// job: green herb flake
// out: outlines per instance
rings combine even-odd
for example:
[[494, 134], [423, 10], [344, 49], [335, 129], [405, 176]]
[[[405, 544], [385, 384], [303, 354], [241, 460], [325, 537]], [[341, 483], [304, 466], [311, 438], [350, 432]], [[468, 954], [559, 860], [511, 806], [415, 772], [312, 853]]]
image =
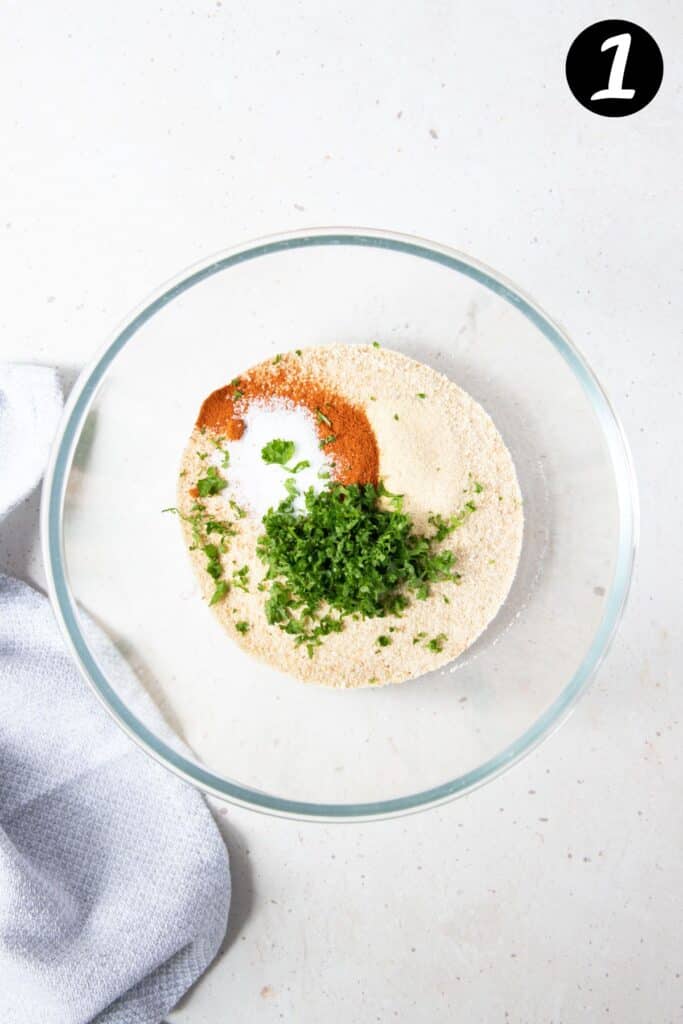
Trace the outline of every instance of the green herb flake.
[[230, 463], [230, 455], [228, 450], [223, 448], [222, 445], [225, 441], [225, 438], [221, 436], [217, 438], [212, 439], [212, 442], [218, 451], [223, 457], [221, 463], [221, 468], [228, 468]]
[[295, 498], [299, 495], [299, 491], [294, 480], [290, 477], [285, 480], [285, 487], [288, 493], [290, 500]]
[[244, 635], [249, 631], [250, 626], [247, 621], [239, 621], [235, 623], [235, 627], [238, 632]]
[[381, 481], [378, 488], [378, 496], [387, 498], [393, 510], [399, 512], [403, 511], [403, 501], [404, 495], [390, 492], [386, 487], [382, 481]]
[[426, 394], [426, 393], [419, 392], [418, 394], [417, 392], [417, 397], [421, 399], [425, 399], [427, 397]]
[[216, 584], [215, 589], [209, 602], [209, 607], [217, 603], [229, 593], [229, 585], [226, 580], [220, 579]]
[[273, 364], [277, 365], [282, 359], [282, 353], [277, 353], [273, 360]]
[[475, 481], [473, 485], [475, 493], [481, 493], [484, 489], [484, 485], [478, 481]]
[[442, 541], [448, 536], [462, 526], [477, 509], [475, 502], [469, 499], [460, 510], [454, 515], [447, 519], [439, 514], [433, 514], [429, 516], [429, 522], [435, 529], [435, 533], [433, 539], [438, 543]]
[[244, 508], [239, 505], [234, 499], [230, 499], [229, 504], [231, 508], [235, 513], [239, 519], [245, 518], [247, 514]]
[[218, 546], [213, 543], [207, 543], [203, 545], [202, 550], [207, 558], [206, 570], [214, 579], [218, 579], [222, 574], [222, 567], [220, 559], [220, 551]]
[[285, 466], [286, 471], [293, 474], [296, 474], [305, 469], [310, 467], [311, 463], [307, 460], [302, 460], [294, 465], [292, 468]]
[[185, 477], [187, 475], [187, 471], [186, 469], [182, 469], [184, 470], [180, 471], [179, 476], [181, 478]]
[[395, 421], [399, 421], [399, 417], [398, 414], [395, 413], [393, 417]]
[[321, 479], [329, 479], [331, 476], [330, 470], [322, 468], [324, 469], [318, 470], [317, 477]]
[[274, 439], [266, 444], [262, 449], [261, 454], [263, 461], [268, 464], [274, 464], [285, 465], [293, 456], [295, 449], [295, 444], [292, 440]]
[[324, 423], [327, 427], [332, 427], [332, 421], [318, 408], [316, 408], [316, 416], [319, 422]]
[[445, 642], [448, 640], [447, 634], [441, 633], [429, 640], [426, 646], [428, 650], [434, 653], [442, 653]]
[[246, 564], [239, 569], [234, 571], [231, 578], [231, 584], [236, 588], [248, 593], [249, 591], [249, 566]]
[[222, 537], [226, 537], [233, 536], [236, 531], [232, 524], [222, 521], [208, 518], [204, 524], [204, 528], [207, 535], [215, 533]]
[[379, 342], [375, 341], [372, 342], [372, 347], [376, 348], [380, 348], [381, 347]]
[[198, 492], [201, 497], [213, 496], [221, 492], [227, 485], [227, 481], [221, 477], [216, 467], [210, 465], [206, 472], [206, 476], [198, 480], [196, 485]]
[[295, 352], [296, 355], [300, 357], [302, 354], [302, 350], [300, 349], [296, 349]]
[[389, 646], [392, 642], [391, 638], [386, 635], [379, 635], [376, 640], [377, 644], [381, 647], [385, 647]]
[[207, 459], [208, 457], [208, 453], [204, 452], [198, 452], [197, 455], [198, 458], [203, 461]]
[[427, 638], [427, 632], [421, 631], [414, 636], [412, 642], [414, 646]]
[[321, 449], [332, 443], [337, 439], [336, 435], [332, 434], [320, 440], [319, 446]]

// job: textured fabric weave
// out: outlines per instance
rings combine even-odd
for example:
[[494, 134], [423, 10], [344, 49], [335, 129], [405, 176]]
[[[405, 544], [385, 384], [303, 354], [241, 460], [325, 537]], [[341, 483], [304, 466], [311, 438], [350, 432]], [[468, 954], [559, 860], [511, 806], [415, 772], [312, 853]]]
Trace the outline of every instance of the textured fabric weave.
[[[77, 672], [63, 644], [46, 598], [22, 583], [0, 575], [0, 1024], [157, 1024], [213, 959], [225, 934], [230, 897], [228, 854], [203, 798], [139, 751], [111, 720]], [[39, 479], [60, 406], [55, 373], [42, 367], [0, 367], [0, 516], [19, 501]], [[131, 672], [119, 665], [148, 722], [156, 713]], [[100, 639], [103, 660], [119, 656], [103, 635]], [[4, 475], [7, 466], [14, 467], [11, 479]], [[160, 733], [168, 728], [158, 719]]]

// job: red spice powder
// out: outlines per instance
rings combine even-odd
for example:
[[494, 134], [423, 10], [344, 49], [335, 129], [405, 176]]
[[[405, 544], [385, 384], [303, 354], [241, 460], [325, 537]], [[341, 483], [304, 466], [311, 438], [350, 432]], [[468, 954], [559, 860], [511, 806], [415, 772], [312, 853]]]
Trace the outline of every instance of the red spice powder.
[[261, 364], [229, 384], [211, 393], [203, 403], [197, 421], [197, 426], [223, 436], [232, 441], [238, 440], [246, 429], [242, 418], [251, 400], [285, 399], [309, 409], [315, 420], [317, 432], [326, 453], [331, 456], [335, 465], [333, 476], [339, 482], [345, 484], [379, 483], [379, 454], [375, 436], [364, 409], [351, 403], [319, 380], [305, 373], [287, 359], [279, 364]]

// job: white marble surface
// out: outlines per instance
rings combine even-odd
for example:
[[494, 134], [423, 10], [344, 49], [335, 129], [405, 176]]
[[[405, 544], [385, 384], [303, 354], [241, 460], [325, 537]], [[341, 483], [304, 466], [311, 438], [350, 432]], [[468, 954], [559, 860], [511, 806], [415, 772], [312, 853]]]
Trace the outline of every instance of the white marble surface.
[[[203, 254], [263, 233], [315, 224], [360, 224], [419, 233], [467, 250], [517, 280], [566, 326], [592, 362], [615, 402], [632, 444], [643, 498], [642, 543], [632, 599], [618, 640], [594, 687], [561, 732], [505, 777], [447, 808], [383, 824], [337, 827], [295, 824], [230, 809], [221, 813], [233, 860], [236, 897], [227, 950], [171, 1018], [174, 1024], [297, 1022], [433, 1021], [659, 1024], [683, 1018], [680, 630], [681, 494], [680, 443], [683, 366], [682, 208], [680, 191], [683, 15], [675, 0], [591, 3], [417, 2], [254, 4], [198, 0], [193, 4], [49, 2], [6, 4], [1, 16], [0, 357], [59, 364], [68, 381], [125, 312], [161, 281]], [[636, 19], [658, 38], [665, 58], [665, 83], [652, 105], [630, 119], [597, 119], [574, 102], [564, 82], [566, 48], [582, 26], [608, 16]], [[40, 584], [34, 496], [2, 527], [0, 567]]]

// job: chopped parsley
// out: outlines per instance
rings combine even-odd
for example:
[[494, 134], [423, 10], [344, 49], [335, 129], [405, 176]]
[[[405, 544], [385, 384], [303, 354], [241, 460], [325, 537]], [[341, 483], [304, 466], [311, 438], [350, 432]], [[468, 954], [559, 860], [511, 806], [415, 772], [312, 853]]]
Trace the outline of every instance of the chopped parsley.
[[327, 427], [332, 427], [332, 421], [324, 414], [322, 412], [318, 407], [316, 410], [316, 416], [319, 422], [324, 423]]
[[216, 534], [220, 537], [219, 545], [222, 551], [228, 550], [226, 540], [237, 532], [231, 523], [223, 521], [211, 519], [205, 519], [203, 526], [207, 535]]
[[376, 643], [381, 647], [385, 647], [389, 646], [392, 642], [391, 637], [384, 635], [378, 635]]
[[261, 454], [263, 461], [268, 464], [274, 464], [285, 465], [293, 456], [295, 449], [295, 442], [290, 440], [274, 439], [266, 444], [262, 449]]
[[205, 506], [198, 502], [194, 502], [189, 515], [184, 515], [175, 507], [165, 509], [161, 512], [170, 512], [177, 515], [191, 527], [193, 541], [192, 550], [201, 547], [208, 542], [208, 535], [214, 533], [219, 535], [219, 546], [222, 552], [227, 550], [227, 539], [236, 532], [232, 523], [212, 519], [206, 512]]
[[[190, 550], [200, 550], [206, 557], [205, 571], [214, 580], [215, 586], [208, 605], [215, 605], [229, 593], [231, 583], [223, 577], [223, 567], [221, 555], [227, 553], [229, 539], [237, 532], [234, 523], [214, 518], [207, 511], [205, 505], [198, 501], [194, 501], [189, 514], [185, 514], [175, 507], [162, 510], [177, 515], [190, 526], [192, 539]], [[218, 490], [222, 490], [226, 482], [218, 477]], [[232, 579], [238, 587], [244, 578], [236, 574], [238, 580]], [[210, 482], [216, 479], [212, 474], [206, 478]]]
[[235, 627], [239, 633], [243, 635], [247, 633], [250, 627], [248, 621], [239, 621], [235, 623]]
[[474, 501], [468, 500], [460, 511], [447, 519], [439, 514], [434, 514], [429, 516], [429, 522], [435, 529], [434, 539], [437, 543], [443, 540], [452, 533], [463, 525], [472, 514], [476, 511], [477, 507]]
[[196, 484], [198, 493], [200, 497], [212, 496], [221, 492], [227, 485], [227, 481], [219, 475], [218, 469], [213, 465], [207, 468], [205, 477], [199, 479]]
[[379, 348], [381, 347], [379, 342], [373, 340], [372, 345], [375, 348]]
[[295, 482], [291, 477], [290, 477], [285, 480], [285, 487], [289, 495], [290, 499], [292, 499], [298, 496], [299, 492]]
[[229, 504], [233, 511], [234, 511], [238, 518], [245, 518], [247, 514], [244, 508], [241, 507], [234, 499], [230, 499]]
[[336, 435], [330, 434], [321, 440], [319, 445], [321, 449], [330, 444], [336, 441]]
[[215, 579], [219, 579], [222, 574], [222, 567], [220, 557], [220, 552], [218, 546], [212, 543], [206, 543], [202, 549], [207, 558], [206, 571]]
[[[296, 644], [306, 644], [310, 656], [325, 635], [342, 630], [344, 616], [367, 618], [400, 615], [410, 602], [410, 594], [423, 599], [429, 595], [431, 583], [459, 580], [453, 551], [434, 551], [435, 538], [415, 533], [411, 518], [401, 510], [402, 496], [389, 494], [383, 486], [332, 484], [317, 494], [312, 488], [305, 493], [305, 514], [296, 513], [291, 495], [263, 517], [264, 532], [257, 541], [257, 554], [266, 567], [265, 578], [270, 584], [266, 607], [267, 621], [292, 635]], [[379, 501], [388, 496], [392, 507], [384, 508]]]
[[223, 436], [216, 438], [212, 438], [212, 442], [218, 451], [223, 457], [221, 463], [221, 468], [228, 468], [230, 463], [230, 454], [228, 450], [222, 447], [225, 440]]
[[447, 634], [441, 633], [429, 640], [426, 646], [432, 653], [441, 653], [443, 650], [444, 644], [448, 639]]
[[221, 578], [217, 583], [214, 591], [209, 601], [209, 607], [217, 603], [229, 593], [229, 585], [227, 581]]
[[417, 397], [421, 399], [425, 399], [427, 397], [425, 393], [419, 392], [418, 394], [417, 392]]
[[478, 481], [475, 481], [473, 485], [473, 486], [475, 493], [481, 493], [484, 489], [484, 485]]
[[414, 645], [419, 643], [427, 637], [427, 632], [421, 631], [414, 636], [412, 642]]
[[273, 364], [278, 364], [282, 359], [282, 354], [278, 353], [274, 358], [273, 360]]
[[239, 569], [233, 572], [231, 580], [232, 586], [245, 592], [249, 592], [249, 567], [247, 563]]
[[296, 348], [295, 353], [297, 356], [301, 356], [302, 355], [302, 351], [301, 349], [297, 349]]
[[305, 469], [310, 467], [311, 463], [307, 460], [302, 460], [297, 463], [291, 468], [286, 466], [284, 467], [289, 473], [296, 474]]

